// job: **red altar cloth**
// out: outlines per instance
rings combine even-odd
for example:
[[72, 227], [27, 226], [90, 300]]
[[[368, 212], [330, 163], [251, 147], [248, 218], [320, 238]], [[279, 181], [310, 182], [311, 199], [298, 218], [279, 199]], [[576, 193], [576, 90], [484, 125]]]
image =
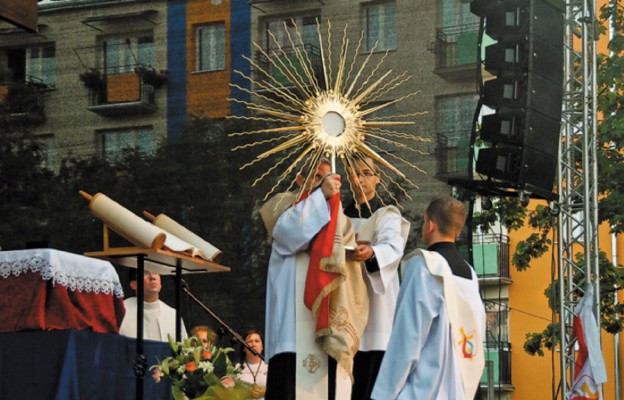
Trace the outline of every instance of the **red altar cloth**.
[[35, 250], [0, 251], [0, 332], [12, 332], [28, 330], [63, 330], [67, 329], [88, 330], [104, 333], [118, 333], [119, 327], [125, 313], [122, 288], [116, 271], [109, 262], [52, 249], [33, 249]]

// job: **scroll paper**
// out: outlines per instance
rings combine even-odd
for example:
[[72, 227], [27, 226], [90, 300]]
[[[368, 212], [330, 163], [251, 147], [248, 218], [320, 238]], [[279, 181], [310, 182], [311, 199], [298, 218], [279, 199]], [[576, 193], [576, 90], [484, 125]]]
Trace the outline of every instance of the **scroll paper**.
[[163, 247], [166, 239], [166, 232], [162, 229], [146, 221], [122, 206], [102, 193], [98, 193], [89, 200], [89, 205], [93, 214], [104, 222], [109, 227], [120, 235], [134, 244], [143, 248], [159, 249]]
[[[152, 223], [168, 232], [169, 232], [198, 249], [194, 256], [199, 256], [213, 261], [221, 254], [220, 250], [166, 215], [161, 213], [153, 219]], [[169, 247], [169, 236], [168, 236], [164, 246]]]

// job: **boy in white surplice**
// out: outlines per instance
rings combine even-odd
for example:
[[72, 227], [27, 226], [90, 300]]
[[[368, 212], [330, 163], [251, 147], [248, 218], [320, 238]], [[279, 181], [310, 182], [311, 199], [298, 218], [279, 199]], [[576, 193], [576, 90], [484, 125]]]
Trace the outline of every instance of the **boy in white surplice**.
[[375, 191], [380, 181], [378, 168], [370, 157], [355, 161], [355, 170], [352, 179], [353, 190], [355, 201], [344, 209], [345, 215], [350, 218], [357, 236], [357, 248], [352, 252], [347, 254], [350, 258], [361, 263], [366, 283], [369, 300], [369, 312], [368, 321], [358, 351], [355, 356], [353, 369], [354, 381], [351, 396], [352, 400], [369, 399], [391, 334], [392, 324], [399, 288], [399, 278], [398, 267], [402, 258], [410, 226], [409, 222], [402, 217], [398, 208], [392, 205], [383, 204]]
[[378, 400], [401, 399], [472, 399], [478, 389], [485, 362], [483, 347], [486, 320], [484, 307], [479, 292], [478, 279], [472, 267], [461, 258], [454, 244], [463, 227], [466, 213], [462, 202], [449, 197], [435, 197], [426, 210], [422, 231], [424, 243], [428, 246], [427, 250], [418, 250], [406, 263], [395, 314], [393, 330], [371, 397]]

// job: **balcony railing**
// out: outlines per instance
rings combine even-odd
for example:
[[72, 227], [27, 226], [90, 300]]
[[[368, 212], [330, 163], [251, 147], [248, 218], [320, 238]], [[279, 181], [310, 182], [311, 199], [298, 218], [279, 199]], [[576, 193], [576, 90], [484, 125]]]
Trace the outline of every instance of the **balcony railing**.
[[477, 44], [478, 40], [479, 22], [456, 26], [444, 27], [436, 29], [436, 37], [435, 41], [428, 44], [428, 50], [432, 52], [436, 58], [436, 67], [434, 72], [446, 79], [452, 80], [461, 79], [465, 79], [474, 75], [475, 68], [477, 67]]
[[511, 283], [510, 273], [509, 268], [510, 264], [509, 249], [509, 241], [507, 236], [501, 235], [483, 235], [473, 237], [473, 265], [476, 272], [483, 284], [488, 284], [489, 281], [497, 283], [502, 280], [505, 283]]
[[[304, 68], [297, 57], [295, 49], [285, 46], [282, 51], [276, 50], [264, 50], [274, 61], [269, 60], [262, 51], [256, 51], [254, 56], [255, 62], [258, 67], [254, 68], [253, 75], [256, 82], [266, 81], [272, 85], [276, 85], [275, 80], [280, 85], [287, 88], [293, 87], [293, 83], [289, 79], [296, 79], [305, 85], [309, 84], [307, 75], [303, 72]], [[303, 48], [308, 55], [307, 60], [304, 55], [304, 63], [310, 62], [306, 67], [311, 68], [321, 88], [325, 87], [324, 77], [320, 49], [313, 45], [306, 44]], [[265, 88], [257, 85], [256, 90], [262, 92]], [[294, 78], [285, 74], [286, 70], [294, 74]], [[297, 46], [296, 49], [302, 51], [301, 46]]]
[[510, 343], [502, 343], [498, 348], [486, 348], [485, 351], [486, 367], [480, 381], [481, 387], [487, 387], [488, 383], [488, 365], [492, 368], [493, 385], [495, 389], [506, 391], [513, 390], [512, 382], [511, 345]]
[[45, 121], [44, 102], [44, 96], [48, 85], [26, 81], [12, 81], [10, 82], [0, 82], [0, 106], [7, 114], [10, 122], [27, 123], [37, 124]]
[[85, 75], [81, 75], [81, 78], [89, 90], [89, 103], [88, 110], [103, 115], [114, 115], [143, 114], [157, 111], [155, 89], [154, 85], [146, 82], [138, 72], [128, 72], [112, 74], [100, 74], [96, 71], [92, 71], [94, 77], [89, 79], [87, 85]]

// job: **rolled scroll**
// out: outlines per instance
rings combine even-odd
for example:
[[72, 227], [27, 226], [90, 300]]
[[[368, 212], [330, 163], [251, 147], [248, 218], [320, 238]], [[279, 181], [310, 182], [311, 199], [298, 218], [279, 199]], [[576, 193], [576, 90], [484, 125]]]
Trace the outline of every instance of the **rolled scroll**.
[[132, 243], [143, 248], [150, 248], [155, 250], [163, 248], [166, 238], [166, 232], [162, 229], [141, 218], [100, 192], [92, 196], [80, 190], [81, 195], [89, 200], [89, 205], [93, 214], [104, 222], [107, 226]]
[[[192, 255], [197, 256], [213, 261], [221, 255], [221, 251], [217, 248], [171, 218], [162, 213], [157, 216], [155, 216], [144, 210], [144, 215], [150, 219], [153, 224], [176, 236], [186, 242], [197, 248], [200, 252], [196, 252]], [[169, 247], [169, 236], [165, 243], [165, 247]]]

